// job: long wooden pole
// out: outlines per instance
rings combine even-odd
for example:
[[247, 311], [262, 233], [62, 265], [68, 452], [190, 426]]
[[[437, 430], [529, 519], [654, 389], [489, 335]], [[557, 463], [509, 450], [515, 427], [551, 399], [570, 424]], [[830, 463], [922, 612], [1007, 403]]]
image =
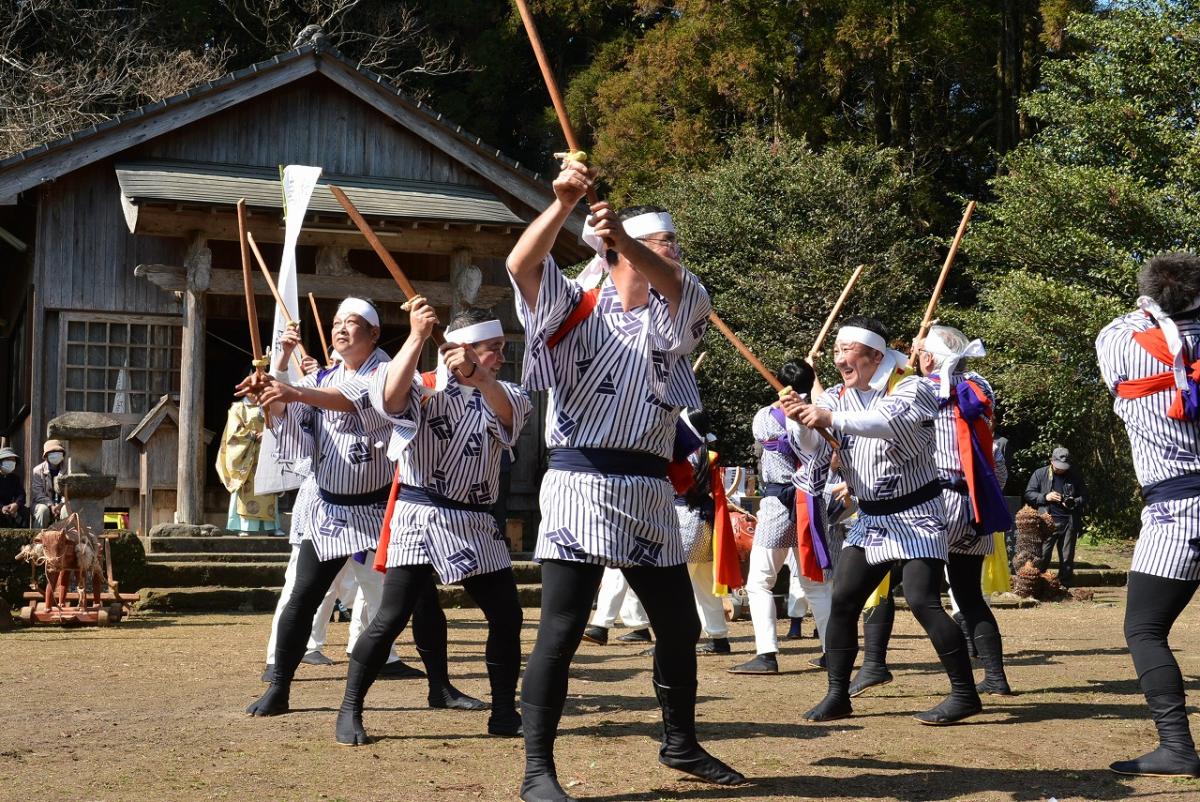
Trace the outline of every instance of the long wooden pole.
[[916, 355], [916, 343], [921, 341], [926, 335], [932, 323], [934, 313], [943, 290], [951, 267], [954, 261], [968, 224], [976, 205], [976, 201], [969, 201], [941, 271], [923, 318], [921, 325], [909, 356], [910, 364]]
[[[277, 305], [281, 310], [286, 322], [290, 326], [298, 325], [291, 315], [278, 290], [261, 253], [251, 233], [247, 232], [246, 237], [250, 248], [264, 277], [270, 291]], [[298, 368], [303, 374], [302, 358], [307, 358], [307, 354], [302, 344], [298, 344], [299, 354], [293, 352], [292, 356]]]
[[[257, 379], [262, 380], [266, 360], [262, 350], [253, 286], [248, 239], [247, 220], [248, 216], [245, 197], [237, 201], [237, 214], [240, 250], [243, 274], [244, 292], [247, 308], [247, 317], [250, 333], [252, 359]], [[270, 426], [270, 416], [267, 408], [263, 406], [263, 413], [266, 424]]]
[[808, 355], [810, 362], [819, 354], [826, 338], [833, 324], [840, 312], [849, 294], [857, 282], [866, 265], [858, 265], [840, 294], [817, 337]]
[[308, 295], [313, 315], [314, 322], [317, 328], [322, 348], [323, 357], [326, 367], [328, 368], [333, 366], [329, 356], [329, 348], [325, 334], [318, 307], [313, 293], [309, 291]]
[[[398, 264], [353, 203], [340, 188], [331, 184], [327, 187], [366, 239], [407, 298], [412, 298], [419, 295]], [[446, 342], [441, 325], [434, 327], [431, 338], [439, 347]]]

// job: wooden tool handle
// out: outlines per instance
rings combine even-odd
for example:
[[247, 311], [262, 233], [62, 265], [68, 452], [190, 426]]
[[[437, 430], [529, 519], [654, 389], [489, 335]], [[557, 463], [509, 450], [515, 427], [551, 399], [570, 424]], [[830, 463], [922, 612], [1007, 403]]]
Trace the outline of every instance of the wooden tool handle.
[[945, 285], [950, 269], [954, 261], [968, 224], [976, 205], [976, 201], [969, 201], [947, 256], [922, 320], [917, 336], [914, 341], [914, 346], [909, 356], [910, 364], [916, 355], [916, 348], [915, 344], [925, 337], [932, 323], [934, 313]]
[[810, 363], [820, 351], [827, 336], [833, 324], [841, 310], [849, 294], [857, 282], [866, 265], [859, 265], [855, 270], [843, 289], [820, 331], [808, 356]]

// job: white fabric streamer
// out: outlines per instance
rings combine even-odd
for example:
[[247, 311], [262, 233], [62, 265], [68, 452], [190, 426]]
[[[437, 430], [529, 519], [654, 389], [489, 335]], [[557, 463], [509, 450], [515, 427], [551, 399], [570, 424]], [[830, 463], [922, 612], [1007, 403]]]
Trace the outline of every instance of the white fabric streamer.
[[969, 342], [961, 351], [957, 351], [947, 345], [937, 331], [931, 331], [927, 336], [924, 343], [924, 350], [930, 353], [944, 358], [939, 369], [942, 379], [939, 383], [939, 396], [944, 399], [950, 397], [951, 387], [951, 379], [962, 359], [967, 358], [978, 358], [986, 355], [986, 351], [981, 340], [975, 339]]
[[836, 341], [860, 343], [881, 353], [883, 357], [869, 383], [870, 388], [877, 391], [885, 391], [889, 380], [895, 371], [904, 369], [907, 365], [907, 357], [900, 352], [888, 348], [886, 342], [882, 336], [865, 328], [850, 326], [842, 326], [835, 337]]
[[1139, 309], [1153, 317], [1161, 329], [1173, 359], [1172, 366], [1172, 371], [1176, 388], [1182, 391], [1187, 388], [1187, 373], [1183, 357], [1183, 344], [1175, 321], [1168, 315], [1164, 311], [1156, 301], [1148, 296], [1140, 296], [1136, 302]]

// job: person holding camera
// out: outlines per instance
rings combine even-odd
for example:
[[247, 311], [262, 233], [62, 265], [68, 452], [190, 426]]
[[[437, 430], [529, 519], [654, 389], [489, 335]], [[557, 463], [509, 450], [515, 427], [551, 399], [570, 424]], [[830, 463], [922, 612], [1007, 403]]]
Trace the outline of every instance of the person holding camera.
[[1041, 512], [1049, 512], [1055, 526], [1055, 535], [1044, 542], [1042, 558], [1038, 567], [1043, 572], [1047, 570], [1057, 544], [1059, 555], [1058, 581], [1065, 587], [1072, 587], [1076, 541], [1081, 530], [1082, 512], [1086, 502], [1086, 485], [1081, 475], [1072, 468], [1070, 451], [1060, 445], [1052, 451], [1050, 464], [1037, 469], [1030, 478], [1024, 494], [1025, 503]]

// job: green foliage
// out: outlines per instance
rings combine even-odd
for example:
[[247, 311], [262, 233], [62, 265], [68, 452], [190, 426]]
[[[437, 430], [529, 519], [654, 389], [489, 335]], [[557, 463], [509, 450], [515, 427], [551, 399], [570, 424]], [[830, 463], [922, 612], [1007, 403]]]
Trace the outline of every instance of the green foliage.
[[[678, 222], [685, 264], [701, 278], [712, 295], [716, 311], [772, 370], [788, 359], [805, 357], [833, 302], [858, 263], [869, 265], [843, 312], [876, 315], [889, 323], [899, 337], [909, 336], [919, 320], [921, 304], [938, 270], [931, 242], [914, 229], [905, 201], [913, 189], [913, 178], [899, 166], [896, 152], [857, 146], [837, 146], [818, 154], [801, 141], [785, 139], [775, 144], [749, 137], [734, 141], [730, 158], [707, 170], [691, 173], [665, 184], [651, 199], [668, 207]], [[705, 405], [729, 459], [749, 460], [749, 423], [756, 408], [773, 400], [774, 392], [715, 330], [711, 329], [702, 348], [709, 353], [699, 376]], [[832, 381], [831, 369], [824, 367], [825, 378]]]
[[1195, 124], [1200, 97], [1200, 1], [1135, 0], [1096, 16], [1073, 15], [1067, 28], [1076, 56], [1045, 67], [1043, 88], [1025, 101], [1025, 109], [1040, 120], [1041, 130], [1004, 159], [1005, 172], [991, 184], [997, 200], [986, 206], [965, 245], [976, 282], [984, 287], [978, 308], [962, 315], [971, 333], [985, 337], [991, 354], [980, 367], [995, 384], [1005, 412], [1005, 427], [1018, 447], [1017, 462], [1026, 472], [1044, 461], [1052, 445], [1062, 442], [1079, 454], [1095, 492], [1092, 516], [1127, 536], [1136, 529], [1137, 497], [1127, 443], [1095, 364], [1094, 337], [1103, 325], [1132, 304], [1137, 266], [1147, 257], [1161, 251], [1195, 248], [1200, 216], [1200, 162]]

